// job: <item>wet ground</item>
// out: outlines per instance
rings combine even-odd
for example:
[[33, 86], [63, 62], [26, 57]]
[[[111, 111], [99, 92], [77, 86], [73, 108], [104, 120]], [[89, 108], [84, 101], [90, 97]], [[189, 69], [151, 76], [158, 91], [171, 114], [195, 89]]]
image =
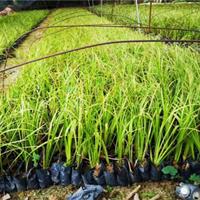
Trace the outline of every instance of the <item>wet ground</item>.
[[[30, 191], [23, 192], [10, 194], [11, 195], [11, 199], [16, 200], [62, 200], [67, 199], [67, 196], [79, 189], [71, 186], [65, 187], [58, 186], [54, 186], [52, 187], [47, 189]], [[141, 187], [139, 191], [138, 192], [140, 199], [141, 200], [149, 200], [153, 197], [159, 193], [161, 197], [158, 199], [165, 200], [174, 200], [178, 199], [175, 196], [175, 191], [176, 183], [170, 182], [166, 182], [158, 183], [149, 182], [145, 183], [141, 183]], [[139, 185], [137, 184], [134, 185], [130, 187], [117, 187], [113, 188], [109, 187], [105, 188], [106, 192], [98, 199], [103, 200], [126, 200], [126, 197]]]

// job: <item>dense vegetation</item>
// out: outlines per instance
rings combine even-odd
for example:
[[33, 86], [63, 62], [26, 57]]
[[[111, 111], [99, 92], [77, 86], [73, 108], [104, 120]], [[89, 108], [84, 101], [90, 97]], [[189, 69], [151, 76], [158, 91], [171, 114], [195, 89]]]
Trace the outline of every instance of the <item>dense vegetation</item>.
[[[158, 167], [165, 159], [178, 162], [183, 159], [198, 159], [200, 148], [199, 123], [200, 107], [200, 89], [199, 85], [200, 73], [200, 58], [198, 53], [193, 51], [189, 48], [184, 48], [162, 44], [139, 44], [130, 44], [107, 46], [86, 50], [41, 61], [30, 65], [23, 69], [18, 81], [0, 98], [0, 164], [1, 172], [7, 169], [11, 170], [22, 164], [26, 171], [31, 162], [36, 166], [41, 165], [46, 169], [54, 159], [61, 159], [68, 165], [75, 163], [79, 165], [83, 159], [89, 160], [90, 166], [93, 167], [100, 163], [101, 158], [105, 158], [109, 164], [109, 157], [118, 158], [119, 163], [126, 156], [132, 163], [137, 159], [142, 163], [148, 154], [153, 163]], [[29, 50], [20, 49], [16, 51], [16, 58], [11, 60], [13, 64], [32, 59], [56, 52], [86, 45], [113, 40], [134, 39], [146, 39], [150, 37], [127, 29], [85, 28], [79, 28], [61, 29], [51, 29], [45, 30], [43, 37], [30, 46]], [[110, 23], [105, 18], [101, 18], [83, 9], [61, 9], [52, 13], [48, 20], [49, 25], [54, 24], [60, 25], [67, 24]], [[60, 16], [71, 16], [79, 12], [84, 13], [84, 17], [72, 18], [60, 23]]]
[[[152, 18], [151, 25], [152, 27], [171, 28], [191, 29], [200, 31], [200, 13], [199, 11], [200, 7], [200, 3], [192, 3], [190, 4], [153, 4], [152, 11]], [[114, 8], [112, 4], [107, 4], [102, 7], [97, 5], [94, 9], [94, 12], [101, 13], [116, 23], [123, 24], [132, 25], [137, 24], [136, 16], [136, 12], [135, 5], [131, 4], [121, 5], [116, 5]], [[181, 31], [159, 30], [152, 29], [151, 31], [156, 34], [160, 35], [160, 37], [175, 39], [200, 39], [200, 32]], [[142, 26], [149, 26], [149, 4], [143, 4], [139, 5], [140, 15], [141, 21], [140, 22]], [[112, 18], [112, 14], [114, 15]]]
[[0, 55], [2, 54], [4, 49], [10, 47], [20, 36], [28, 31], [33, 27], [39, 23], [48, 13], [48, 11], [40, 10], [36, 11], [26, 11], [12, 14], [8, 16], [4, 17], [0, 17]]

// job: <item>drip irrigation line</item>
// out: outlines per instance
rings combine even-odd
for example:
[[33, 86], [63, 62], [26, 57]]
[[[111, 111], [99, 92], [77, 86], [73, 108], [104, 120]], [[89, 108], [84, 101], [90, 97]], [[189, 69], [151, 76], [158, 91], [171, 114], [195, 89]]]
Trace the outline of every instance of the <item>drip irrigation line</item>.
[[[176, 21], [180, 18], [184, 18], [191, 15], [195, 14], [197, 11], [195, 11], [197, 10], [193, 11], [184, 15], [177, 18], [176, 17]], [[129, 17], [122, 15], [115, 15], [117, 16], [121, 16], [128, 19], [132, 22], [133, 21], [131, 17]], [[160, 12], [161, 13], [151, 16], [154, 18], [160, 17], [158, 16], [162, 14], [161, 12]], [[92, 12], [96, 14], [97, 16], [99, 11], [97, 10], [95, 10], [93, 9]], [[147, 24], [141, 23], [140, 24], [140, 25], [144, 25], [147, 26]], [[137, 21], [135, 20], [134, 21], [137, 25]], [[104, 14], [102, 15], [109, 15], [106, 13]], [[173, 27], [170, 29], [175, 29]]]
[[[44, 28], [42, 27], [38, 27], [34, 28], [31, 30], [25, 33], [18, 38], [18, 40], [20, 40], [33, 32], [37, 31], [38, 30]], [[87, 16], [91, 16], [92, 12], [91, 14], [83, 15], [76, 16], [74, 17], [75, 16], [66, 18], [65, 19], [58, 22], [52, 24], [51, 26], [52, 26], [60, 22], [62, 22], [69, 19], [74, 19], [72, 18]], [[128, 19], [131, 19], [127, 17], [125, 17]], [[119, 15], [114, 15], [117, 16], [121, 16]], [[11, 47], [12, 49], [12, 46]]]
[[[77, 12], [70, 12], [72, 13], [68, 12], [66, 15], [66, 13], [62, 14], [64, 13], [59, 13], [51, 15], [51, 17], [56, 18], [54, 17], [58, 18], [56, 21], [60, 20], [63, 16], [64, 17], [72, 15], [77, 14]], [[83, 11], [79, 11], [78, 13], [83, 13]], [[53, 10], [56, 11], [56, 10], [57, 9]]]
[[[77, 24], [74, 24], [70, 25], [60, 25], [54, 26], [38, 27], [37, 31], [39, 29], [43, 29], [60, 28], [77, 28], [88, 27], [86, 28], [90, 27], [107, 28], [127, 28], [140, 29], [140, 28], [144, 29], [148, 29], [150, 27], [148, 26], [141, 26], [141, 27], [130, 25], [120, 25], [104, 24], [79, 24], [75, 25]], [[151, 27], [151, 29], [158, 30], [163, 30], [176, 31], [191, 32], [195, 32], [200, 33], [200, 30], [194, 29], [190, 29], [174, 28], [157, 27]]]
[[[98, 13], [92, 11], [96, 11], [94, 9], [90, 8], [87, 10], [92, 13], [89, 14], [81, 15], [69, 17], [62, 19], [58, 21], [57, 21], [50, 26], [52, 26], [64, 21], [75, 18], [79, 17], [90, 16], [92, 15], [90, 14], [94, 14], [98, 16]], [[104, 13], [105, 16], [110, 16], [114, 17], [113, 16], [117, 17], [121, 17], [129, 20], [132, 21], [132, 18], [122, 15], [114, 15], [110, 13]], [[77, 12], [73, 12], [73, 13], [68, 14], [61, 17], [61, 18], [67, 16], [75, 14], [77, 14]], [[85, 11], [80, 11], [82, 12], [78, 12], [81, 13], [85, 13]], [[37, 28], [33, 30], [31, 31], [34, 31], [38, 30]], [[51, 35], [55, 33], [57, 33], [57, 31], [50, 34]], [[58, 14], [54, 16], [52, 17], [58, 16]], [[136, 24], [138, 23], [134, 20], [134, 21]], [[63, 31], [58, 31], [61, 32]], [[141, 23], [140, 25], [142, 25]], [[144, 23], [143, 25], [145, 25]]]
[[[113, 28], [115, 28], [115, 25], [107, 24], [88, 24], [84, 25], [80, 24], [82, 25], [65, 25], [57, 26], [41, 27], [44, 28], [48, 29], [53, 28], [82, 28], [86, 27], [90, 28], [94, 27], [95, 29], [95, 27], [100, 28], [110, 28], [108, 27]], [[56, 31], [48, 34], [44, 36], [40, 36], [42, 37], [36, 39], [32, 44], [36, 42], [37, 41], [38, 41], [44, 37], [46, 38], [54, 34], [55, 34], [65, 31], [65, 29], [61, 29], [63, 30]], [[120, 27], [120, 26], [118, 27], [116, 24], [116, 28], [121, 28]], [[125, 26], [124, 28], [126, 28]], [[32, 46], [31, 44], [30, 46]]]
[[[76, 25], [72, 24], [73, 25], [60, 25], [56, 26], [38, 27], [37, 31], [39, 29], [43, 29], [60, 28], [123, 28], [140, 29], [149, 29], [149, 26], [143, 26], [137, 27], [139, 26], [125, 25], [121, 25], [103, 24], [80, 24]], [[189, 32], [193, 32], [200, 33], [200, 30], [185, 29], [175, 28], [173, 29], [169, 29], [169, 31], [178, 31]], [[61, 29], [63, 30], [52, 32], [54, 33], [50, 33], [46, 35], [44, 36], [46, 37], [51, 36], [53, 34], [59, 33], [65, 31], [65, 30]], [[151, 29], [156, 30], [168, 30], [168, 27], [167, 29], [162, 27], [151, 27]], [[34, 41], [34, 43], [44, 37], [42, 36]]]
[[[82, 15], [79, 15], [66, 18], [60, 20], [55, 22], [54, 24], [56, 24], [60, 22], [66, 21], [66, 20], [78, 17], [89, 16], [93, 13], [94, 14], [99, 15], [96, 11], [96, 10], [92, 8], [88, 8], [87, 10], [92, 13], [88, 14]], [[132, 23], [133, 19], [130, 17], [128, 17], [124, 15], [117, 14], [113, 15], [112, 13], [104, 13], [103, 15], [107, 16], [111, 16], [120, 17], [130, 20]], [[74, 13], [69, 13], [65, 15], [61, 16], [61, 18], [64, 17], [75, 14], [77, 14], [77, 12], [72, 12]], [[85, 9], [84, 11], [78, 12], [79, 13], [85, 13]], [[138, 21], [134, 20], [135, 23], [138, 23], [136, 22]], [[57, 16], [56, 14], [55, 16]]]
[[[144, 24], [140, 23], [138, 24], [138, 22], [134, 19], [133, 19], [130, 17], [122, 15], [109, 13], [103, 13], [103, 16], [111, 16], [112, 18], [115, 17], [120, 17], [125, 19], [130, 20], [131, 25], [132, 23], [133, 22], [138, 25], [146, 25], [148, 24]], [[92, 10], [91, 12], [96, 15], [100, 17], [100, 13], [95, 11], [96, 10]], [[112, 19], [111, 21], [113, 21]]]
[[[142, 29], [146, 29], [149, 27], [147, 26], [139, 26], [141, 27], [130, 25], [120, 25], [104, 24], [83, 24], [77, 25], [71, 24], [73, 25], [58, 25], [56, 26], [54, 25], [42, 27], [38, 27], [31, 30], [23, 34], [20, 38], [24, 38], [27, 35], [38, 30], [44, 29], [57, 28], [70, 28], [87, 27], [99, 27], [108, 28], [106, 27], [115, 28], [132, 28], [136, 29], [140, 28]], [[200, 30], [190, 29], [173, 28], [157, 27], [151, 27], [151, 29], [158, 30], [180, 31], [196, 32], [200, 33]]]
[[[97, 14], [95, 15], [99, 16], [98, 13], [93, 12], [95, 13], [91, 12], [90, 14], [79, 15], [65, 18], [54, 23], [53, 24], [53, 25], [57, 24], [61, 22], [63, 22], [70, 19], [74, 19], [80, 17], [85, 17], [90, 16], [94, 14]], [[123, 15], [117, 15], [107, 14], [103, 14], [104, 16], [108, 16], [121, 17], [127, 19], [131, 21], [133, 21], [131, 18]], [[134, 21], [136, 24], [138, 23], [134, 20]]]
[[164, 39], [166, 40], [125, 40], [113, 41], [100, 43], [89, 45], [84, 46], [77, 48], [72, 49], [64, 51], [49, 55], [32, 60], [16, 65], [9, 67], [5, 68], [7, 69], [0, 70], [0, 73], [4, 73], [4, 72], [18, 68], [26, 65], [40, 61], [51, 58], [67, 54], [74, 52], [78, 52], [79, 51], [96, 47], [105, 46], [116, 44], [133, 43], [171, 43], [200, 43], [200, 40], [168, 40]]
[[[65, 17], [66, 17], [67, 18], [61, 19], [59, 20], [54, 22], [52, 25], [56, 25], [57, 24], [65, 21], [71, 19], [82, 17], [91, 16], [91, 14], [83, 14], [81, 15], [70, 16], [70, 18], [68, 15], [64, 16]], [[68, 16], [69, 17], [67, 17], [65, 16]], [[84, 11], [83, 13], [85, 13]]]
[[[37, 31], [38, 30], [52, 28], [62, 28], [62, 27], [70, 28], [77, 27], [75, 28], [82, 27], [99, 27], [100, 29], [100, 25], [93, 24], [87, 25], [89, 24], [83, 25], [73, 25], [57, 26], [53, 25], [66, 20], [77, 17], [87, 16], [91, 16], [91, 14], [86, 14], [88, 15], [80, 15], [66, 18], [57, 22], [50, 26], [42, 27], [38, 27], [34, 28], [31, 30], [23, 34], [17, 41], [23, 40], [26, 37], [33, 32]], [[140, 24], [144, 26], [137, 27], [139, 26], [127, 25], [116, 25], [106, 24], [102, 24], [101, 27], [108, 28], [106, 27], [115, 28], [130, 28], [139, 29], [137, 28], [143, 29], [147, 29], [148, 27], [148, 26], [144, 24]], [[196, 32], [200, 33], [200, 30], [188, 29], [174, 28], [156, 27], [151, 27], [151, 29], [156, 30], [160, 30], [177, 31], [192, 32]], [[126, 18], [130, 20], [132, 20], [131, 18], [121, 15], [113, 15], [116, 16]], [[114, 16], [111, 14], [103, 14], [105, 15]], [[9, 48], [9, 49], [13, 48], [14, 45]], [[3, 58], [4, 59], [0, 59], [0, 61], [5, 59]], [[50, 11], [49, 15], [51, 13]]]
[[[149, 26], [139, 26], [141, 27], [130, 25], [121, 25], [103, 24], [87, 24], [75, 25], [71, 24], [73, 25], [59, 25], [55, 26], [53, 25], [45, 27], [38, 27], [38, 29], [42, 29], [59, 28], [73, 28], [86, 27], [91, 28], [95, 27], [100, 28], [125, 28], [142, 29], [149, 29]], [[200, 33], [200, 30], [190, 29], [173, 28], [157, 27], [151, 27], [151, 29], [156, 30], [160, 30], [175, 31], [192, 32]], [[55, 31], [44, 36], [46, 37], [51, 36], [51, 35], [65, 31], [66, 30], [61, 30], [59, 31]], [[34, 42], [44, 37], [42, 36], [34, 41]]]
[[[61, 28], [80, 28], [78, 27], [84, 28], [82, 27], [92, 28], [96, 27], [101, 28], [124, 28], [143, 29], [147, 29], [150, 27], [146, 26], [139, 26], [141, 27], [130, 25], [121, 25], [103, 24], [80, 24], [76, 25], [72, 24], [73, 25], [58, 25], [56, 26], [54, 25], [42, 27], [38, 27], [31, 30], [23, 34], [17, 41], [20, 41], [27, 37], [30, 34], [38, 30], [44, 29]], [[173, 28], [155, 27], [151, 27], [151, 29], [156, 30], [162, 30], [175, 31], [192, 32], [200, 33], [200, 30], [189, 29]], [[55, 33], [63, 31], [62, 29], [61, 31], [57, 31], [50, 34], [55, 34]], [[1, 58], [0, 57], [0, 61], [5, 59], [3, 58], [5, 57]], [[15, 46], [14, 45], [9, 48], [10, 49], [11, 49]]]

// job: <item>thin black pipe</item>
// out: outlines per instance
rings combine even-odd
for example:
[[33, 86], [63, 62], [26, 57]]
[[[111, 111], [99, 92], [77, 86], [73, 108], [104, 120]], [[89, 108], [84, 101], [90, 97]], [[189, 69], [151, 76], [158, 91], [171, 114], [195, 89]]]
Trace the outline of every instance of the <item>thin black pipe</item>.
[[[38, 27], [37, 30], [39, 29], [43, 29], [58, 28], [69, 28], [90, 27], [94, 28], [92, 27], [105, 28], [132, 28], [137, 29], [141, 28], [143, 29], [147, 29], [150, 27], [148, 26], [139, 26], [141, 27], [130, 25], [120, 25], [104, 24], [80, 24], [76, 25], [72, 24], [73, 25], [64, 25], [50, 26], [42, 27]], [[200, 30], [194, 29], [190, 29], [174, 28], [157, 27], [151, 27], [151, 29], [160, 30], [178, 31], [189, 32], [195, 32], [200, 33]]]
[[[197, 10], [193, 11], [190, 13], [188, 13], [180, 17], [176, 18], [176, 22], [179, 18], [184, 18], [191, 15], [195, 14], [197, 11], [195, 11]], [[115, 15], [117, 16], [121, 16], [128, 19], [132, 21], [132, 19], [133, 18], [122, 15]], [[100, 11], [93, 9], [92, 12], [97, 15], [98, 15], [98, 12]], [[163, 14], [161, 13], [163, 12], [160, 13], [153, 16], [155, 18], [159, 17], [159, 15]], [[105, 16], [109, 14], [107, 13], [102, 14], [105, 15]], [[148, 24], [140, 23], [142, 25], [146, 25]], [[138, 23], [135, 21], [134, 19], [135, 23]], [[199, 7], [200, 5], [200, 4], [198, 5]], [[172, 28], [173, 30], [173, 27]]]
[[[137, 28], [144, 29], [148, 29], [148, 26], [139, 26], [141, 27], [130, 25], [121, 25], [103, 24], [84, 24], [86, 25], [81, 24], [76, 25], [72, 24], [73, 25], [63, 25], [39, 27], [33, 29], [25, 33], [18, 39], [16, 41], [21, 41], [25, 38], [30, 34], [38, 30], [44, 29], [59, 28], [80, 28], [78, 27], [84, 28], [82, 27], [93, 28], [95, 27], [100, 28], [128, 28], [139, 29]], [[172, 28], [155, 27], [151, 27], [151, 29], [158, 30], [164, 30], [175, 31], [192, 32], [200, 33], [200, 30], [186, 29], [175, 28], [171, 29]], [[5, 59], [3, 58], [5, 57], [1, 58], [0, 57], [0, 61]], [[13, 45], [8, 49], [12, 49], [14, 45]], [[17, 42], [13, 43], [15, 44]]]
[[49, 55], [39, 58], [22, 63], [17, 65], [6, 68], [7, 69], [0, 70], [0, 73], [3, 73], [10, 70], [21, 67], [25, 65], [37, 62], [43, 60], [55, 57], [62, 55], [64, 55], [70, 53], [79, 51], [96, 47], [110, 45], [116, 44], [131, 43], [200, 43], [200, 40], [166, 40], [168, 39], [162, 40], [163, 39], [159, 40], [128, 40], [114, 41], [106, 42], [95, 44], [85, 46], [69, 50], [64, 51]]
[[[61, 22], [63, 22], [67, 20], [76, 18], [81, 17], [85, 17], [93, 15], [92, 16], [94, 15], [92, 14], [96, 14], [98, 17], [98, 14], [97, 13], [93, 13], [91, 12], [90, 14], [86, 14], [73, 16], [65, 18], [55, 22], [56, 23], [52, 23], [54, 24], [52, 25], [57, 24]], [[133, 21], [131, 18], [123, 15], [113, 15], [109, 13], [109, 14], [104, 13], [103, 15], [106, 16], [112, 16], [124, 18], [130, 20], [132, 20]], [[137, 22], [134, 20], [134, 21], [136, 24]]]
[[[84, 24], [79, 25], [75, 25], [71, 24], [73, 25], [63, 25], [52, 26], [38, 27], [31, 30], [23, 34], [18, 40], [20, 40], [20, 38], [23, 38], [31, 33], [36, 31], [39, 30], [43, 29], [58, 28], [70, 28], [87, 27], [98, 27], [109, 28], [107, 27], [114, 28], [132, 28], [136, 29], [140, 28], [142, 29], [146, 29], [149, 27], [147, 26], [140, 26], [140, 27], [129, 25], [120, 25], [104, 24], [88, 24], [82, 25]], [[200, 30], [186, 29], [175, 28], [171, 29], [172, 28], [156, 27], [151, 27], [151, 29], [158, 30], [162, 30], [177, 31], [181, 31], [196, 32], [200, 33]]]
[[[139, 28], [143, 29], [147, 29], [150, 27], [145, 26], [137, 27], [139, 26], [125, 25], [120, 25], [104, 24], [87, 24], [75, 25], [71, 24], [73, 25], [65, 25], [51, 26], [53, 25], [46, 27], [41, 27], [37, 28], [40, 29], [47, 28], [45, 29], [54, 28], [77, 28], [81, 27], [82, 28], [86, 27], [90, 28], [92, 27], [96, 28], [94, 27], [101, 28], [128, 28], [139, 29]], [[200, 30], [195, 30], [185, 29], [175, 28], [173, 29], [168, 30], [171, 31], [171, 30], [176, 31], [191, 32], [195, 32], [200, 33]], [[166, 28], [160, 27], [152, 27], [152, 29], [157, 30], [164, 30], [162, 29], [166, 30]], [[59, 30], [61, 31], [57, 31], [46, 35], [44, 36], [47, 37], [53, 34], [55, 34], [63, 31], [65, 30]], [[42, 38], [42, 37], [38, 39], [36, 40], [38, 40]]]
[[[52, 26], [42, 27], [38, 27], [38, 29], [43, 29], [43, 28], [47, 29], [54, 28], [85, 28], [83, 27], [90, 28], [128, 28], [139, 29], [139, 28], [143, 29], [147, 29], [150, 27], [144, 26], [139, 26], [141, 27], [129, 25], [120, 25], [104, 24], [87, 24], [75, 25], [71, 24], [73, 25], [64, 25]], [[194, 31], [192, 32], [200, 33], [200, 30], [194, 30], [186, 29], [174, 28], [173, 31], [178, 31], [189, 32]], [[158, 30], [166, 30], [166, 28], [158, 27], [151, 27], [151, 29]], [[45, 35], [45, 37], [52, 36], [50, 35], [55, 34], [63, 31], [65, 30], [61, 30], [59, 31], [58, 31]], [[42, 37], [37, 39], [34, 42], [41, 39]], [[173, 29], [168, 30], [170, 31]]]

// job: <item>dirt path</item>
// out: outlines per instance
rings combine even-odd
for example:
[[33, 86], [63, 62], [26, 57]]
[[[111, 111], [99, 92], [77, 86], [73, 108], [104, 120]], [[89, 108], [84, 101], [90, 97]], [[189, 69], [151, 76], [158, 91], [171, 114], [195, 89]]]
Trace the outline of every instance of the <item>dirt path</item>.
[[[57, 186], [55, 186], [50, 188], [41, 190], [30, 191], [18, 193], [11, 194], [11, 198], [14, 200], [65, 200], [67, 196], [77, 190], [77, 188], [71, 186], [65, 187]], [[160, 200], [176, 200], [175, 193], [174, 195], [175, 191], [176, 184], [172, 182], [164, 182], [160, 183], [146, 182], [148, 183], [143, 183], [141, 184], [141, 188], [139, 191], [140, 200], [148, 200], [155, 196], [156, 194], [160, 194], [161, 197]], [[138, 185], [134, 184], [136, 185], [134, 185], [130, 187], [117, 187], [113, 189], [114, 188], [107, 187], [106, 190], [107, 192], [100, 198], [98, 199], [103, 200], [125, 200], [125, 197], [133, 191]]]
[[[9, 57], [4, 63], [0, 64], [0, 69], [5, 69], [9, 66], [12, 66], [12, 64], [16, 64], [16, 62], [22, 62], [24, 61], [20, 59], [20, 60], [15, 57], [15, 55], [17, 52], [18, 51], [22, 52], [25, 54], [26, 54], [30, 51], [32, 44], [33, 44], [41, 38], [45, 31], [45, 29], [39, 29], [29, 34], [27, 38], [22, 42], [16, 50], [9, 55]], [[21, 68], [17, 68], [6, 72], [7, 73], [1, 74], [0, 75], [0, 90], [6, 90], [10, 85], [16, 81], [18, 76], [19, 76]], [[38, 27], [47, 26], [48, 24], [50, 14], [51, 16], [51, 11], [48, 16], [40, 23]]]

